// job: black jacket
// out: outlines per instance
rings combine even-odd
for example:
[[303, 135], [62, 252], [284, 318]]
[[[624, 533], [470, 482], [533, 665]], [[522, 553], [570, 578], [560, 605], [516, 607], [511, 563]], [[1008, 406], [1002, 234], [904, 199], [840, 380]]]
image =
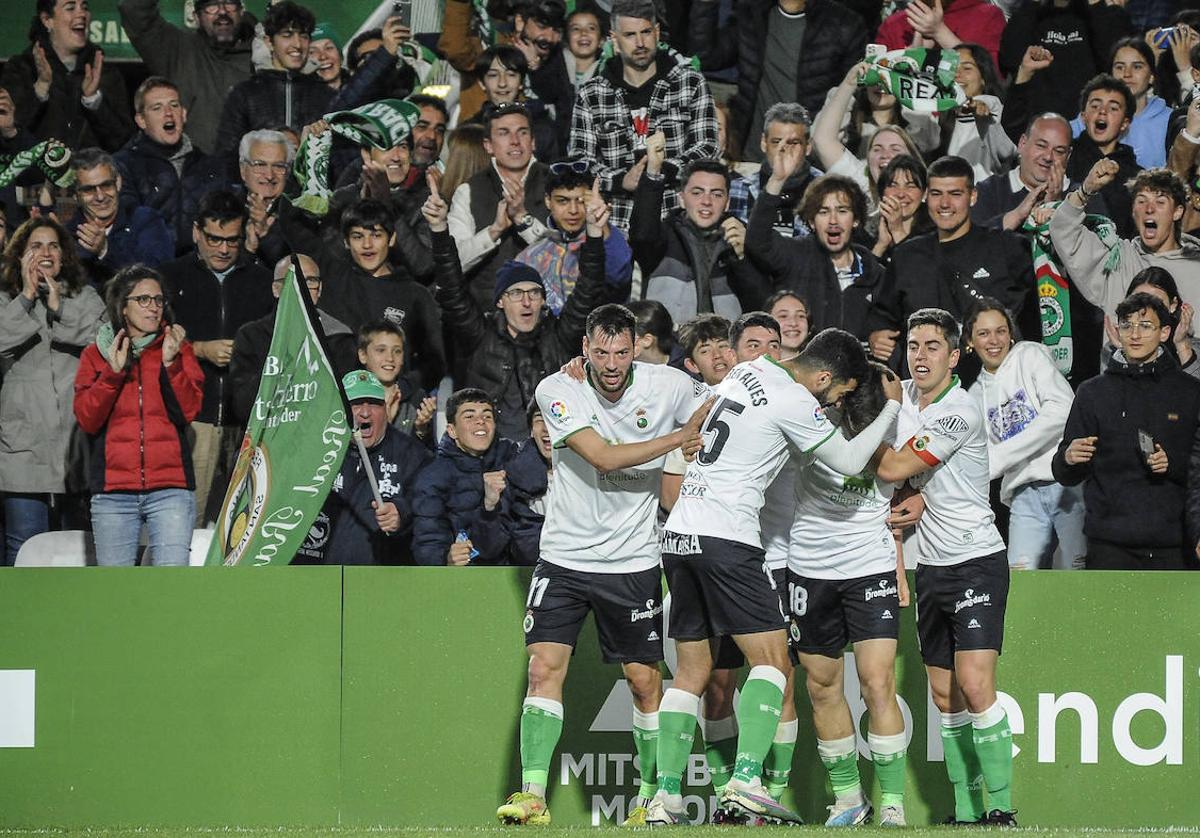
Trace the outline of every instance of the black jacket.
[[[396, 242], [389, 252], [393, 263], [405, 269], [408, 274], [423, 284], [428, 284], [433, 278], [430, 231], [421, 214], [421, 207], [430, 195], [422, 168], [413, 166], [409, 184], [390, 190], [388, 203], [396, 219], [395, 224]], [[361, 199], [361, 165], [347, 171], [347, 175], [357, 172], [356, 176], [334, 191], [330, 204], [330, 210], [322, 222], [322, 235], [327, 247], [338, 247], [342, 241], [340, 226], [341, 217], [347, 208]]]
[[1105, 155], [1085, 132], [1074, 139], [1066, 170], [1067, 177], [1074, 183], [1083, 183], [1094, 164], [1103, 158], [1115, 160], [1119, 165], [1117, 177], [1100, 191], [1108, 216], [1114, 223], [1121, 238], [1129, 239], [1136, 237], [1137, 232], [1132, 219], [1132, 199], [1125, 184], [1142, 170], [1132, 147], [1120, 142], [1111, 154]]
[[[202, 341], [234, 338], [241, 327], [269, 313], [275, 304], [271, 289], [271, 273], [255, 262], [240, 262], [220, 282], [194, 252], [162, 265], [160, 269], [168, 284], [164, 292], [173, 310], [175, 321], [186, 329], [190, 341]], [[203, 405], [196, 421], [221, 425], [235, 425], [239, 422], [234, 413], [232, 388], [227, 384], [228, 368], [219, 367], [204, 359], [198, 359], [205, 377]]]
[[442, 308], [447, 328], [454, 337], [462, 369], [456, 377], [457, 386], [481, 388], [495, 399], [497, 434], [523, 438], [529, 434], [524, 412], [533, 397], [538, 383], [579, 353], [588, 313], [606, 300], [607, 288], [604, 273], [604, 239], [589, 237], [580, 250], [580, 274], [576, 285], [557, 318], [546, 309], [533, 332], [514, 337], [510, 334], [502, 312], [495, 308], [486, 311], [479, 307], [463, 276], [454, 240], [448, 232], [434, 232], [433, 237], [435, 269], [438, 285], [437, 298]]
[[[719, 2], [703, 0], [692, 4], [690, 19], [690, 44], [706, 72], [737, 67], [737, 92], [731, 103], [734, 125], [746, 130], [752, 121], [757, 93], [762, 74], [769, 15], [777, 0], [734, 0], [733, 10], [724, 26], [718, 27]], [[852, 65], [862, 60], [868, 35], [861, 17], [833, 0], [809, 0], [805, 8], [806, 24], [798, 55], [797, 90], [793, 100], [803, 105], [814, 115], [821, 109], [829, 90], [839, 84]], [[757, 144], [758, 137], [745, 137], [744, 142]]]
[[[1052, 468], [1055, 479], [1066, 486], [1084, 482], [1086, 536], [1130, 547], [1174, 547], [1185, 543], [1184, 516], [1189, 470], [1200, 410], [1200, 382], [1183, 373], [1170, 355], [1164, 352], [1153, 362], [1136, 367], [1125, 364], [1117, 354], [1103, 374], [1081, 384], [1076, 394]], [[1138, 429], [1151, 434], [1169, 457], [1166, 475], [1152, 475], [1139, 448]], [[1090, 463], [1067, 465], [1064, 454], [1073, 439], [1097, 435], [1097, 449]], [[1196, 544], [1195, 531], [1189, 543]]]
[[522, 566], [535, 566], [540, 556], [540, 537], [545, 515], [533, 507], [543, 502], [548, 488], [548, 464], [542, 456], [536, 439], [527, 439], [520, 444], [517, 452], [505, 466], [507, 484], [501, 498], [503, 524], [509, 539], [507, 558], [507, 564]]
[[123, 202], [150, 207], [162, 217], [173, 233], [175, 254], [180, 255], [194, 249], [191, 231], [200, 200], [209, 192], [227, 187], [232, 181], [233, 174], [224, 158], [213, 157], [193, 148], [183, 156], [181, 177], [170, 157], [180, 150], [162, 146], [140, 131], [113, 156], [122, 177], [121, 197]]
[[357, 445], [351, 444], [322, 510], [297, 554], [295, 564], [354, 565], [412, 565], [412, 487], [417, 474], [433, 458], [428, 449], [410, 436], [385, 425], [384, 438], [373, 448], [367, 450], [382, 499], [396, 505], [400, 518], [400, 527], [395, 533], [384, 533], [379, 528], [373, 507], [374, 497]]
[[482, 458], [464, 453], [447, 433], [440, 442], [436, 456], [416, 477], [413, 499], [413, 556], [417, 565], [445, 565], [451, 543], [463, 532], [478, 553], [472, 564], [503, 564], [508, 539], [501, 517], [502, 503], [489, 513], [484, 508], [483, 473], [503, 469], [515, 450], [515, 442], [497, 437]]
[[771, 228], [783, 199], [763, 190], [752, 211], [746, 235], [746, 251], [749, 257], [765, 268], [772, 278], [774, 290], [788, 289], [798, 292], [806, 303], [812, 335], [827, 327], [841, 328], [864, 340], [869, 334], [867, 321], [872, 299], [879, 291], [884, 281], [885, 269], [868, 249], [856, 244], [851, 245], [861, 265], [861, 274], [847, 289], [842, 289], [828, 252], [820, 244], [815, 235], [788, 239]]

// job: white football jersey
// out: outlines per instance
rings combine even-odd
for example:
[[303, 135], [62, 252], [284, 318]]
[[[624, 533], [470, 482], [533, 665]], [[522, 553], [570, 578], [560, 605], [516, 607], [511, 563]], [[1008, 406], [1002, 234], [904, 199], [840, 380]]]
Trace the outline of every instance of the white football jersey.
[[718, 399], [704, 424], [704, 448], [687, 468], [679, 496], [665, 527], [674, 533], [710, 536], [761, 547], [760, 518], [765, 491], [787, 459], [789, 442], [801, 452], [811, 452], [837, 432], [816, 399], [801, 385], [795, 382], [789, 372], [768, 356], [736, 365], [713, 390]]
[[1005, 550], [1005, 545], [996, 527], [989, 501], [989, 462], [986, 425], [978, 403], [962, 386], [957, 376], [953, 376], [950, 385], [923, 410], [919, 408], [919, 392], [912, 380], [903, 382], [904, 396], [897, 427], [896, 450], [907, 448], [933, 468], [910, 479], [910, 483], [922, 492], [926, 509], [918, 522], [914, 536], [918, 562], [931, 565], [952, 565]]
[[792, 451], [788, 456], [775, 478], [765, 491], [763, 507], [760, 513], [760, 528], [763, 547], [768, 568], [774, 570], [786, 568], [788, 559], [790, 535], [795, 517], [797, 500], [795, 487], [797, 459]]
[[629, 386], [616, 403], [610, 401], [587, 381], [579, 382], [560, 372], [543, 379], [535, 393], [554, 448], [552, 458], [555, 478], [547, 493], [547, 508], [539, 550], [544, 561], [579, 571], [606, 573], [632, 573], [652, 568], [660, 564], [656, 523], [664, 456], [637, 467], [602, 473], [565, 445], [568, 437], [589, 427], [612, 445], [648, 441], [679, 429], [709, 396], [709, 388], [675, 368], [634, 362]]

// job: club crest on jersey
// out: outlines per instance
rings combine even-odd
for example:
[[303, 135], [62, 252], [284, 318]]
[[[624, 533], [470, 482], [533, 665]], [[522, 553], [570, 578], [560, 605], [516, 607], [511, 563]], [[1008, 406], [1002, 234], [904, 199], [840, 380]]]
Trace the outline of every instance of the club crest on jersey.
[[534, 628], [534, 617], [531, 610], [527, 610], [527, 612], [523, 622], [523, 629], [525, 633], [529, 633]]
[[550, 415], [555, 421], [564, 422], [568, 420], [570, 416], [570, 412], [568, 407], [564, 401], [560, 400], [556, 400], [550, 403], [549, 409]]
[[930, 441], [930, 437], [927, 435], [916, 437], [912, 440], [912, 446], [915, 451], [921, 452], [926, 450]]
[[635, 412], [636, 420], [636, 426], [640, 429], [645, 429], [648, 425], [648, 420], [646, 416], [646, 410], [642, 408], [638, 408]]

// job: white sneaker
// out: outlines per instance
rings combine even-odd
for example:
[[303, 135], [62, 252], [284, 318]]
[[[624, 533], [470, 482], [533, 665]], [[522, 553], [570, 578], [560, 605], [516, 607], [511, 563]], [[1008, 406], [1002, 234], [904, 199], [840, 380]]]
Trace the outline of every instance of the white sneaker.
[[684, 825], [688, 823], [684, 812], [673, 812], [667, 808], [662, 798], [656, 795], [651, 801], [646, 811], [644, 825], [650, 827]]
[[828, 808], [830, 813], [825, 824], [828, 827], [847, 827], [860, 825], [868, 822], [873, 813], [872, 807], [869, 801], [863, 800], [859, 802], [836, 803]]
[[882, 807], [880, 815], [879, 824], [882, 827], [902, 827], [907, 826], [904, 809], [902, 805], [892, 805]]

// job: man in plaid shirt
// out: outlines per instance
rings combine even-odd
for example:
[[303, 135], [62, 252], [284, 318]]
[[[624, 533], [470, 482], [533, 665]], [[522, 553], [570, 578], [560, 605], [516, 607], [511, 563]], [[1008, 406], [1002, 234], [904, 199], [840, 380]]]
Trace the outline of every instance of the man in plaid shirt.
[[[582, 85], [572, 119], [569, 156], [586, 159], [600, 179], [602, 191], [611, 196], [612, 223], [627, 232], [631, 215], [634, 191], [645, 167], [645, 141], [649, 135], [659, 130], [666, 136], [667, 156], [664, 172], [670, 185], [675, 185], [679, 171], [690, 161], [718, 157], [718, 130], [713, 100], [703, 76], [681, 57], [657, 45], [660, 32], [653, 0], [615, 0], [612, 10], [612, 38], [615, 54], [590, 81]], [[674, 188], [664, 194], [664, 213], [678, 205]]]

